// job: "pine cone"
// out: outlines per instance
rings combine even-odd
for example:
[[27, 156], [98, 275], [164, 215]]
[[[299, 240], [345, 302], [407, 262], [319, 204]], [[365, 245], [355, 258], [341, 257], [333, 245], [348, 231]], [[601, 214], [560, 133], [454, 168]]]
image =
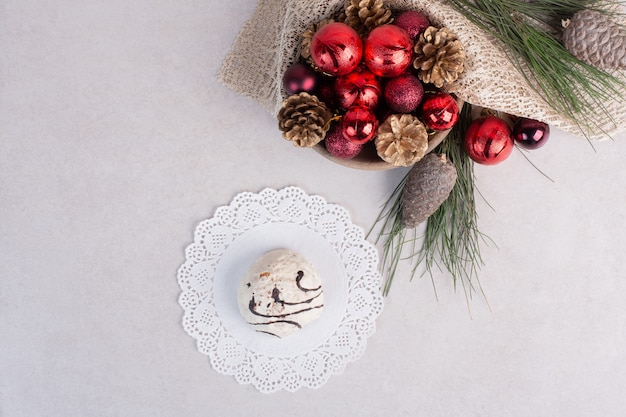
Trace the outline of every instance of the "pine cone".
[[343, 22], [357, 31], [361, 36], [365, 36], [374, 28], [381, 25], [393, 22], [392, 11], [385, 6], [383, 0], [346, 0], [344, 11], [339, 18]]
[[307, 30], [303, 33], [301, 37], [300, 54], [303, 59], [308, 63], [313, 66], [313, 62], [311, 57], [310, 48], [311, 43], [312, 39], [316, 32], [324, 26], [335, 21], [332, 19], [325, 19], [317, 23], [311, 24]]
[[389, 116], [379, 127], [375, 144], [379, 157], [385, 161], [395, 166], [410, 166], [419, 160], [424, 156], [428, 146], [428, 135], [425, 125], [416, 117], [409, 114], [399, 114]]
[[454, 82], [464, 70], [464, 65], [466, 57], [465, 51], [463, 46], [457, 35], [446, 28], [439, 29], [435, 27], [430, 26], [420, 35], [414, 47], [415, 57], [413, 64], [418, 71], [418, 77], [425, 83], [431, 83], [440, 89], [444, 84]]
[[416, 163], [409, 173], [404, 186], [402, 198], [402, 221], [404, 227], [413, 228], [419, 225], [434, 213], [448, 197], [456, 182], [457, 174], [455, 166], [443, 155], [430, 153]]
[[584, 9], [574, 14], [571, 20], [564, 22], [563, 42], [566, 49], [574, 56], [582, 61], [599, 69], [605, 70], [626, 69], [626, 31], [616, 23], [611, 20], [609, 16], [597, 11]]
[[329, 122], [333, 115], [326, 105], [315, 96], [302, 91], [301, 93], [290, 96], [282, 102], [282, 107], [278, 114], [279, 128], [283, 133], [284, 138], [293, 142], [295, 146], [302, 147], [312, 147], [323, 140], [330, 124]]

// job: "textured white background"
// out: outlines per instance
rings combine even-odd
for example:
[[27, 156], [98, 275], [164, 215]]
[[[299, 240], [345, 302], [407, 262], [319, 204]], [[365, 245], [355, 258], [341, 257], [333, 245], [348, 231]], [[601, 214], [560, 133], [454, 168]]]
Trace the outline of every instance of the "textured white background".
[[444, 273], [435, 277], [438, 301], [427, 277], [411, 282], [399, 274], [365, 355], [320, 389], [265, 395], [215, 372], [182, 329], [176, 274], [197, 223], [240, 192], [296, 185], [349, 209], [356, 224], [369, 228], [384, 200], [405, 172], [359, 172], [334, 165], [312, 152], [296, 149], [280, 137], [274, 120], [254, 103], [217, 84], [215, 74], [241, 27], [256, 6], [253, 1], [141, 0], [76, 1], [3, 0], [0, 7], [0, 414], [4, 417], [57, 416], [234, 416], [264, 415], [455, 416], [623, 416], [626, 411], [626, 274], [623, 267], [625, 236], [626, 135], [591, 146], [584, 140], [554, 131], [550, 143], [530, 157], [554, 182], [547, 181], [517, 151], [503, 165], [476, 168], [477, 185], [493, 209], [479, 200], [480, 228], [498, 244], [483, 246], [484, 267], [479, 275], [490, 304], [477, 297], [468, 304]]

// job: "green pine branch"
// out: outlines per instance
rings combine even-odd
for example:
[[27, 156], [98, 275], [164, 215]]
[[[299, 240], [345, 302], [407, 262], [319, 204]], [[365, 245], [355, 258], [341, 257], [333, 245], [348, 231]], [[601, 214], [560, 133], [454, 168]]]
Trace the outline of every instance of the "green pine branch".
[[383, 294], [388, 295], [398, 267], [401, 261], [408, 261], [411, 265], [409, 280], [414, 278], [420, 265], [424, 265], [424, 272], [429, 274], [436, 294], [434, 275], [436, 270], [447, 270], [454, 281], [455, 288], [461, 287], [468, 300], [477, 292], [483, 293], [478, 278], [478, 272], [483, 263], [480, 253], [480, 244], [489, 239], [478, 230], [475, 197], [473, 162], [463, 150], [461, 145], [464, 133], [471, 120], [470, 105], [466, 104], [461, 111], [459, 121], [440, 145], [432, 152], [443, 153], [453, 163], [457, 171], [457, 181], [449, 196], [444, 202], [427, 220], [426, 226], [423, 236], [418, 236], [417, 228], [407, 229], [402, 224], [402, 197], [406, 176], [393, 191], [381, 210], [373, 228], [367, 235], [371, 234], [375, 226], [380, 224], [376, 244], [383, 240], [383, 249], [381, 259], [381, 269], [385, 278]]
[[510, 60], [526, 80], [529, 86], [537, 91], [550, 107], [560, 114], [578, 125], [585, 137], [598, 131], [604, 133], [604, 127], [594, 120], [593, 114], [602, 113], [611, 118], [604, 104], [608, 99], [622, 98], [623, 81], [608, 72], [596, 68], [577, 59], [563, 45], [557, 33], [561, 19], [571, 17], [575, 12], [587, 8], [611, 13], [606, 5], [613, 2], [594, 0], [536, 0], [527, 2], [516, 0], [449, 0], [450, 4], [477, 26], [501, 42]]

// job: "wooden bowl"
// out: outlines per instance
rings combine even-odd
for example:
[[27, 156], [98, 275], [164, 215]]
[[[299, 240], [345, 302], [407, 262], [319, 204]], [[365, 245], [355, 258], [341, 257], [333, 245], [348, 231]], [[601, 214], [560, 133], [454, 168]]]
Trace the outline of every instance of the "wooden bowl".
[[[377, 170], [386, 170], [400, 168], [384, 161], [378, 156], [374, 145], [374, 141], [370, 141], [365, 145], [363, 150], [355, 157], [351, 159], [344, 159], [335, 157], [328, 152], [322, 142], [311, 148], [326, 158], [338, 164], [355, 169], [376, 171]], [[446, 138], [451, 129], [438, 132], [429, 138], [429, 144], [426, 153], [430, 153], [436, 147]], [[464, 101], [460, 99], [456, 99], [460, 111], [463, 106]]]

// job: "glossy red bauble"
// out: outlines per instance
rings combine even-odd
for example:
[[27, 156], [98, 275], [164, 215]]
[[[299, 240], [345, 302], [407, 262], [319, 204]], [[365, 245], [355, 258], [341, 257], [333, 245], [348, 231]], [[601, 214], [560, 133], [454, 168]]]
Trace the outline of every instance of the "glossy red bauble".
[[410, 113], [416, 110], [422, 101], [424, 94], [424, 89], [421, 81], [416, 77], [410, 74], [406, 73], [388, 80], [385, 85], [384, 94], [385, 101], [391, 110], [400, 113]]
[[395, 25], [387, 24], [374, 28], [365, 41], [363, 58], [366, 66], [375, 74], [382, 77], [394, 77], [399, 75], [405, 71], [412, 63], [413, 51], [413, 43], [405, 30]]
[[413, 10], [408, 10], [401, 13], [397, 16], [393, 22], [395, 25], [400, 27], [406, 31], [411, 39], [415, 41], [418, 37], [430, 24], [429, 19], [423, 14], [417, 11]]
[[464, 148], [470, 158], [474, 161], [481, 164], [490, 165], [498, 164], [507, 158], [511, 153], [514, 147], [514, 142], [511, 135], [512, 131], [508, 124], [504, 120], [492, 115], [478, 117], [470, 125], [465, 133], [464, 142]]
[[287, 94], [290, 95], [296, 94], [302, 92], [312, 93], [317, 87], [317, 80], [318, 78], [316, 72], [309, 66], [299, 63], [295, 63], [286, 70], [283, 76], [283, 86]]
[[361, 65], [355, 71], [337, 78], [335, 84], [335, 89], [337, 101], [341, 108], [346, 109], [354, 105], [363, 106], [373, 108], [377, 107], [382, 91], [382, 85], [378, 77], [365, 67]]
[[378, 120], [372, 109], [364, 106], [353, 106], [347, 110], [341, 121], [341, 127], [343, 136], [348, 140], [356, 144], [363, 144], [373, 139], [377, 133], [378, 125]]
[[317, 31], [311, 40], [310, 49], [311, 57], [315, 65], [323, 72], [333, 76], [344, 75], [353, 71], [360, 64], [363, 54], [363, 44], [361, 39], [357, 32], [346, 24], [338, 22], [334, 22], [324, 26]]
[[456, 100], [449, 94], [442, 92], [435, 93], [426, 95], [422, 103], [422, 119], [424, 124], [430, 129], [438, 131], [450, 129], [458, 122], [459, 110]]
[[341, 159], [351, 159], [358, 155], [362, 150], [364, 145], [362, 144], [351, 142], [345, 138], [342, 132], [342, 128], [340, 123], [333, 123], [325, 137], [324, 142], [326, 148], [329, 153], [334, 156]]
[[515, 123], [513, 129], [513, 138], [518, 145], [527, 149], [536, 149], [542, 147], [548, 140], [550, 133], [550, 129], [548, 124], [537, 120], [520, 117]]

